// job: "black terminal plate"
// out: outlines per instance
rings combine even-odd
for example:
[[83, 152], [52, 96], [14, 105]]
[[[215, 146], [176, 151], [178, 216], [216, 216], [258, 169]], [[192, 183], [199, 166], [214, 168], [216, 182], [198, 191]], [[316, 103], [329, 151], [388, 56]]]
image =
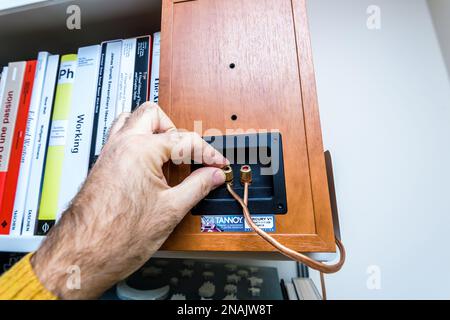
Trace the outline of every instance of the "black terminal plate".
[[[242, 165], [250, 165], [252, 169], [252, 173], [253, 181], [249, 188], [249, 199], [248, 206], [251, 214], [287, 214], [287, 206], [282, 143], [281, 133], [276, 132], [266, 133], [250, 134], [204, 137], [204, 140], [210, 144], [224, 155], [230, 161], [234, 174], [233, 188], [242, 198], [243, 194], [243, 187], [240, 181], [240, 169]], [[242, 214], [242, 210], [236, 200], [232, 198], [225, 186], [222, 186], [212, 192], [191, 211], [193, 215], [237, 215]], [[192, 164], [192, 170], [196, 170], [202, 166], [201, 164]]]

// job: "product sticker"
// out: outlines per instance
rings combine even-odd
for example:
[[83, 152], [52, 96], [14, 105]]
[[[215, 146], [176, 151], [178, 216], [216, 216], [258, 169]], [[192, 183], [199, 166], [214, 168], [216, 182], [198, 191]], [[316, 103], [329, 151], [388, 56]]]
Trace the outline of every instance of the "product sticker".
[[68, 122], [67, 120], [54, 120], [53, 119], [50, 134], [49, 146], [64, 146], [66, 142], [66, 136], [67, 132]]
[[[250, 227], [245, 220], [244, 216], [240, 215], [228, 215], [224, 216], [201, 216], [201, 232], [251, 232], [253, 231]], [[252, 215], [252, 219], [256, 225], [266, 232], [275, 232], [275, 217], [272, 215]]]

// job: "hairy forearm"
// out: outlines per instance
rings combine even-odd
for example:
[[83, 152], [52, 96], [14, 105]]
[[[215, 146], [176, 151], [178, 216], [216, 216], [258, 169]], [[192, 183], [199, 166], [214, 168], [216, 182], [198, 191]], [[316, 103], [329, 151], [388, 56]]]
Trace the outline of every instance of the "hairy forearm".
[[[106, 227], [106, 221], [100, 221], [99, 216], [108, 221], [112, 217], [107, 214], [112, 204], [107, 201], [100, 203], [98, 197], [94, 195], [101, 193], [103, 199], [113, 201], [115, 199], [108, 196], [109, 192], [105, 190], [98, 190], [91, 196], [89, 192], [89, 187], [85, 186], [69, 208], [63, 215], [58, 225], [53, 228], [40, 248], [32, 257], [31, 262], [39, 279], [49, 290], [59, 297], [65, 299], [94, 298], [101, 294], [101, 290], [106, 290], [109, 284], [108, 278], [114, 279], [118, 276], [112, 269], [114, 261], [109, 252], [119, 246], [114, 240], [114, 230]], [[124, 210], [122, 205], [116, 203], [115, 220], [121, 219], [119, 212]], [[72, 276], [79, 277], [79, 286], [74, 288], [69, 282]]]
[[[32, 265], [38, 278], [47, 289], [60, 298], [67, 299], [91, 299], [99, 297], [103, 292], [138, 269], [159, 249], [188, 211], [212, 190], [225, 182], [225, 176], [219, 168], [227, 164], [227, 160], [196, 134], [176, 131], [172, 122], [157, 105], [147, 103], [140, 107], [131, 115], [122, 114], [111, 129], [110, 136], [101, 154], [81, 190], [31, 260]], [[176, 187], [169, 187], [161, 167], [175, 155], [176, 159], [187, 159], [189, 164], [196, 150], [200, 150], [206, 163], [212, 166], [198, 169]]]
[[[69, 208], [63, 215], [58, 225], [54, 227], [41, 247], [32, 258], [31, 262], [38, 277], [47, 288], [60, 298], [69, 299], [85, 299], [96, 298], [116, 282], [127, 277], [132, 270], [127, 269], [127, 265], [142, 265], [153, 253], [157, 251], [171, 232], [178, 221], [170, 220], [170, 214], [164, 214], [170, 210], [165, 210], [164, 205], [159, 205], [161, 212], [160, 221], [152, 221], [146, 214], [145, 207], [148, 207], [141, 199], [147, 195], [134, 192], [132, 186], [122, 185], [117, 184], [107, 166], [94, 170], [86, 183]], [[135, 225], [141, 223], [152, 225], [151, 231], [144, 235], [138, 232], [139, 228]], [[149, 177], [141, 182], [149, 184], [142, 189], [151, 194], [153, 187], [150, 181], [156, 177]], [[79, 276], [79, 287], [74, 286], [71, 282]], [[134, 215], [135, 219], [129, 219], [130, 215]]]

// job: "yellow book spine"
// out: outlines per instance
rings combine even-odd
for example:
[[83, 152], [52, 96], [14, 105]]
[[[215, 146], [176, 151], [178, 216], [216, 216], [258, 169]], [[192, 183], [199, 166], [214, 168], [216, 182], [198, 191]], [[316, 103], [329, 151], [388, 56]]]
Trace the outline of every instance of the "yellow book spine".
[[36, 234], [41, 235], [47, 234], [51, 227], [55, 224], [58, 210], [58, 199], [60, 191], [63, 161], [64, 161], [64, 150], [67, 138], [66, 135], [68, 126], [68, 122], [71, 108], [73, 85], [75, 77], [77, 61], [77, 54], [62, 55], [59, 71], [55, 97], [49, 141], [43, 181], [42, 193], [39, 207]]

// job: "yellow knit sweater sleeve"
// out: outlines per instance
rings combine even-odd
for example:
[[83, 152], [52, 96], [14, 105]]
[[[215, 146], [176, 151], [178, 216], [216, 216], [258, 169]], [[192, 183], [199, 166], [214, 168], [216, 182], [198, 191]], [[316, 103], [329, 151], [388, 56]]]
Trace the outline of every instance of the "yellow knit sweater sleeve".
[[40, 282], [33, 270], [30, 260], [32, 254], [28, 254], [16, 264], [8, 271], [0, 277], [0, 300], [55, 300], [58, 298], [47, 290]]

